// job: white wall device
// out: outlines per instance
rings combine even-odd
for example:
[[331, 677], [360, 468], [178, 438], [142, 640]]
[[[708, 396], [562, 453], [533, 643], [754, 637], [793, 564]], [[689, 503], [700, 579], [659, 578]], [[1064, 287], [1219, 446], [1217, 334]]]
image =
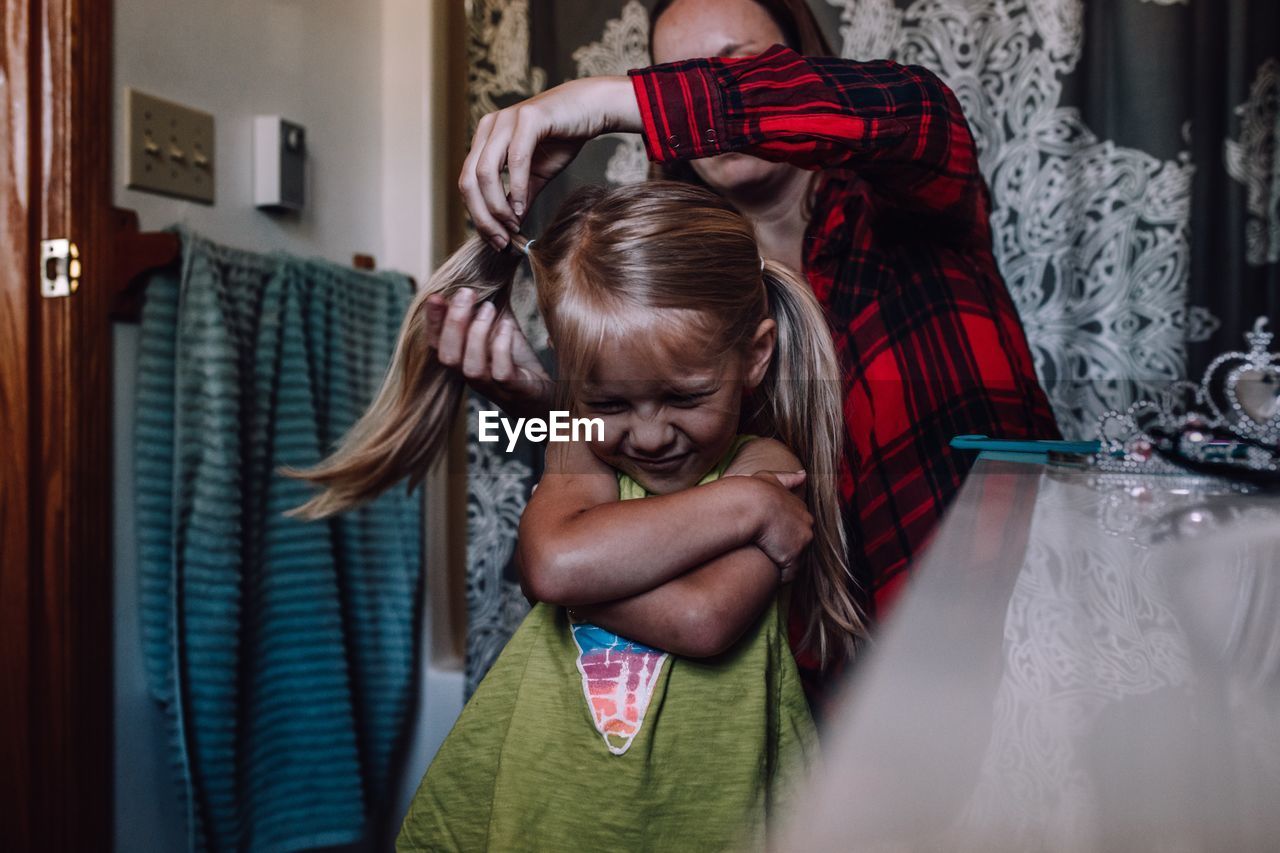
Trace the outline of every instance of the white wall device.
[[270, 210], [301, 211], [305, 205], [306, 159], [306, 132], [304, 127], [277, 116], [256, 116], [254, 120], [254, 200], [257, 207]]

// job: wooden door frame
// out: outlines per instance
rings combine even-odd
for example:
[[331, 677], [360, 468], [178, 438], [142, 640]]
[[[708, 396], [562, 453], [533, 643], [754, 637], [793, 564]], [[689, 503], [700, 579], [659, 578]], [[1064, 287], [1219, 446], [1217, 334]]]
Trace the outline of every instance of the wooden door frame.
[[[0, 848], [9, 850], [80, 851], [111, 849], [113, 834], [112, 735], [113, 731], [111, 505], [111, 303], [112, 0], [4, 0], [2, 71], [7, 111], [0, 127], [0, 198], [4, 201], [0, 277], [0, 531], [5, 550], [0, 565], [1, 726], [0, 776], [17, 781], [17, 791], [0, 798]], [[69, 297], [43, 298], [40, 289], [40, 240], [67, 237], [78, 246], [82, 271], [78, 290]]]

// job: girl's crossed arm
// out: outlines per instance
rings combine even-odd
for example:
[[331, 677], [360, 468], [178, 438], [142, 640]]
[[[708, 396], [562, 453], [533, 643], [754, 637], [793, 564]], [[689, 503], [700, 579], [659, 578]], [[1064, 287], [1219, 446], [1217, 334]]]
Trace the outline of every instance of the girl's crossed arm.
[[720, 480], [670, 495], [631, 501], [618, 501], [616, 474], [582, 446], [580, 455], [564, 444], [555, 461], [548, 451], [548, 470], [522, 518], [518, 556], [525, 592], [542, 601], [576, 607], [590, 621], [629, 638], [685, 656], [704, 657], [724, 652], [754, 622], [777, 588], [783, 567], [794, 565], [811, 535], [812, 520], [803, 504], [803, 484], [789, 494], [771, 472], [791, 472], [801, 467], [795, 456], [778, 441], [759, 438], [743, 447]]

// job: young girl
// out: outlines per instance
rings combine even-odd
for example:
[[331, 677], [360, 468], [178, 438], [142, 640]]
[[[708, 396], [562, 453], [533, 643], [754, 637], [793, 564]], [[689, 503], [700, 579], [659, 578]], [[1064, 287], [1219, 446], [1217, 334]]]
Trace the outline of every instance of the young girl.
[[[547, 446], [547, 468], [521, 520], [518, 551], [524, 589], [537, 602], [473, 696], [427, 772], [402, 827], [398, 847], [409, 850], [711, 850], [760, 845], [789, 784], [813, 751], [813, 726], [784, 631], [790, 599], [812, 614], [805, 642], [819, 655], [850, 652], [863, 627], [849, 588], [835, 482], [842, 433], [839, 372], [826, 321], [808, 286], [786, 268], [761, 261], [750, 224], [714, 193], [690, 185], [653, 182], [610, 190], [587, 188], [572, 196], [544, 235], [526, 245], [536, 284], [537, 300], [559, 362], [561, 409], [603, 422], [603, 437]], [[410, 311], [386, 386], [334, 458], [305, 475], [328, 488], [302, 510], [313, 518], [349, 507], [407, 476], [420, 479], [455, 413], [463, 378], [433, 361], [427, 335], [432, 293], [472, 287], [478, 298], [505, 305], [517, 258], [474, 241], [449, 259]]]

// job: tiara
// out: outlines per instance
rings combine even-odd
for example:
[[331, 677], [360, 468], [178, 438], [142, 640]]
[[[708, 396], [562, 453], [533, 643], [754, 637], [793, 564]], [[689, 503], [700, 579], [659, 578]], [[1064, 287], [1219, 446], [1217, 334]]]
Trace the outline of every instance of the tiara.
[[1248, 350], [1222, 353], [1210, 363], [1199, 384], [1185, 380], [1172, 383], [1154, 400], [1139, 400], [1122, 412], [1110, 409], [1100, 417], [1097, 428], [1100, 447], [1093, 460], [1098, 470], [1120, 473], [1201, 474], [1227, 479], [1245, 488], [1280, 486], [1280, 354], [1269, 351], [1274, 335], [1267, 328], [1267, 317], [1260, 316], [1245, 337]]

